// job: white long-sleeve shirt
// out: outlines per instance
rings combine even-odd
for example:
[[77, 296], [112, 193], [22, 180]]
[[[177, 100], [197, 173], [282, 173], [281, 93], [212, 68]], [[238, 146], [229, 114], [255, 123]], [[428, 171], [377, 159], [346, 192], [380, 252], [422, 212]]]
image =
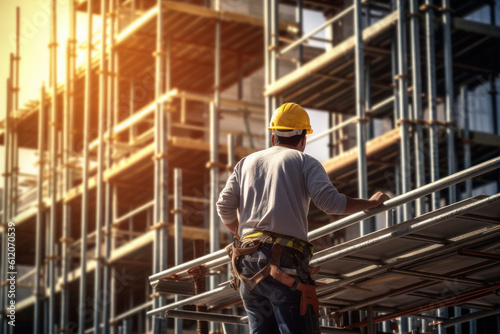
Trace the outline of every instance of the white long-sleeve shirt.
[[346, 197], [337, 191], [328, 178], [325, 170], [318, 160], [297, 150], [280, 146], [275, 146], [252, 154], [239, 161], [221, 193], [217, 205], [218, 213], [223, 223], [228, 225], [239, 219], [239, 228], [238, 232], [241, 237], [259, 231], [269, 231], [293, 237], [307, 241], [307, 215], [311, 198], [318, 208], [328, 214], [341, 214], [345, 211], [346, 203]]

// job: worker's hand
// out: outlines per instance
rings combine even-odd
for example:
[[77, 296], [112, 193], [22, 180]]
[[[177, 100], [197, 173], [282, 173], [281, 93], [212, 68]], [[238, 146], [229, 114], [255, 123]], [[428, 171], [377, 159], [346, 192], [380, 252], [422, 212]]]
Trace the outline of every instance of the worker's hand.
[[371, 201], [373, 204], [372, 208], [378, 207], [379, 206], [384, 202], [389, 199], [390, 199], [390, 197], [384, 193], [380, 191], [379, 191], [373, 195], [370, 199], [370, 203]]

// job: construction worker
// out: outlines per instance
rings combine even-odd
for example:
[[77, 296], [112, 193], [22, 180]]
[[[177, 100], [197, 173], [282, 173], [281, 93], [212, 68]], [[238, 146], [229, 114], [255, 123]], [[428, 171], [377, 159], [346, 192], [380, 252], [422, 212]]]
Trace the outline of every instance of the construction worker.
[[333, 186], [320, 162], [303, 152], [306, 145], [306, 135], [313, 132], [308, 114], [299, 104], [285, 103], [274, 112], [269, 128], [272, 132], [272, 147], [249, 155], [238, 162], [220, 195], [217, 205], [218, 213], [224, 225], [236, 235], [235, 240], [230, 248], [236, 282], [249, 319], [250, 333], [320, 333], [318, 302], [309, 264], [312, 253], [312, 247], [307, 238], [308, 231], [307, 216], [310, 200], [327, 214], [348, 214], [376, 207], [389, 198], [384, 193], [378, 192], [369, 199], [351, 198], [342, 194]]

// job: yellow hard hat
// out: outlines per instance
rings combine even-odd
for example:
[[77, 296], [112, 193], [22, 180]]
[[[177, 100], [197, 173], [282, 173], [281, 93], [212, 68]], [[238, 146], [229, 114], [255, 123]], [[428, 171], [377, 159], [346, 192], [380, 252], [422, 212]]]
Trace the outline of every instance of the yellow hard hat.
[[271, 121], [268, 129], [273, 130], [299, 130], [303, 129], [307, 130], [307, 134], [312, 134], [313, 132], [310, 123], [310, 119], [306, 111], [299, 105], [295, 103], [285, 103], [275, 110]]

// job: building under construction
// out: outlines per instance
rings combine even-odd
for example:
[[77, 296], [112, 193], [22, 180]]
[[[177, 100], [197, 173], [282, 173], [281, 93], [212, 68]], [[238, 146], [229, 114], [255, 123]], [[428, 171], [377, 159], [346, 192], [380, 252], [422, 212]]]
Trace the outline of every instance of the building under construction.
[[[314, 148], [328, 153], [324, 166], [334, 185], [347, 196], [367, 198], [379, 189], [394, 195], [382, 208], [344, 217], [327, 215], [312, 206], [309, 213], [309, 237], [316, 249], [311, 265], [322, 265], [316, 277], [323, 333], [500, 333], [500, 127], [496, 84], [500, 57], [500, 29], [496, 22], [500, 7], [495, 1], [273, 0], [154, 1], [150, 0], [78, 0], [69, 2], [69, 26], [57, 26], [57, 1], [52, 1], [50, 80], [31, 101], [19, 101], [20, 82], [19, 67], [37, 59], [20, 53], [18, 31], [16, 52], [11, 55], [5, 118], [0, 124], [0, 143], [5, 146], [0, 300], [2, 333], [117, 333], [248, 332], [247, 319], [238, 293], [229, 286], [228, 258], [223, 248], [232, 238], [219, 221], [214, 204], [234, 164], [245, 155], [270, 146], [270, 134], [266, 129], [272, 113], [282, 102], [292, 101], [318, 113], [318, 123], [328, 123], [328, 130], [310, 135], [309, 143], [324, 137], [328, 143]], [[37, 175], [21, 174], [20, 149], [31, 149], [37, 156]], [[15, 327], [10, 325], [9, 275], [16, 275]], [[57, 30], [68, 31], [66, 57], [57, 59]], [[77, 24], [87, 24], [87, 40], [76, 39]], [[15, 271], [8, 268], [11, 243], [15, 243]], [[57, 63], [66, 63], [66, 78], [57, 78]], [[84, 50], [84, 64], [77, 66], [77, 50]], [[98, 34], [92, 25], [100, 21]], [[9, 238], [14, 224], [15, 240]]]

